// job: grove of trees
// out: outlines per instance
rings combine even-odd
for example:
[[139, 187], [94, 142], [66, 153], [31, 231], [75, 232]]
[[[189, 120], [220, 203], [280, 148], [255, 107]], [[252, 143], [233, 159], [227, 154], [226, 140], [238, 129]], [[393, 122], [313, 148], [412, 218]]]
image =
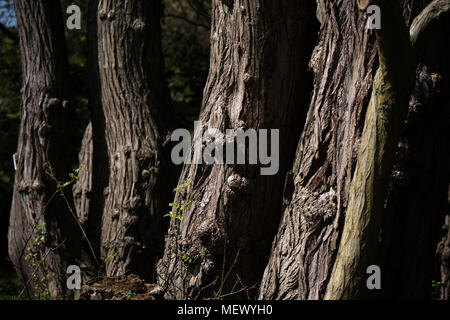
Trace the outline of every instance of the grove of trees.
[[[8, 254], [29, 298], [73, 297], [66, 285], [67, 267], [74, 264], [82, 269], [83, 282], [134, 274], [147, 283], [156, 284], [165, 299], [448, 299], [450, 256], [450, 73], [448, 33], [450, 29], [450, 0], [214, 0], [210, 1], [104, 0], [77, 1], [82, 8], [82, 30], [66, 30], [66, 8], [73, 2], [54, 0], [13, 0], [17, 25], [0, 29], [10, 51], [1, 53], [0, 68], [11, 68], [0, 97], [0, 107], [20, 103], [20, 124], [1, 127], [11, 137], [18, 137], [8, 233]], [[261, 164], [173, 164], [171, 133], [178, 128], [192, 129], [194, 120], [200, 120], [205, 129], [278, 129], [279, 147], [279, 167], [276, 175], [260, 175]], [[380, 8], [380, 29], [368, 28], [369, 6]], [[367, 285], [371, 265], [381, 272], [381, 288], [374, 289]], [[227, 143], [225, 138], [206, 142], [204, 147]], [[18, 54], [21, 62], [22, 86], [19, 92]], [[18, 120], [19, 112], [1, 109]]]

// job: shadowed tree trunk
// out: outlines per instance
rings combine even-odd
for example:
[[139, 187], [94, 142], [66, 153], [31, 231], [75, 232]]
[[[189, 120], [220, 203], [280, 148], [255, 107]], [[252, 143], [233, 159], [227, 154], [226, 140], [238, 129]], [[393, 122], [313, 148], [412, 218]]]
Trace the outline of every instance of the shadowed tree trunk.
[[[178, 191], [174, 201], [180, 205], [194, 200], [183, 212], [181, 222], [172, 218], [163, 259], [158, 263], [158, 281], [167, 291], [166, 298], [227, 297], [246, 297], [253, 296], [267, 260], [271, 243], [280, 218], [283, 187], [287, 170], [292, 164], [296, 143], [302, 128], [311, 86], [307, 66], [315, 33], [313, 3], [308, 1], [228, 1], [214, 0], [212, 12], [211, 51], [211, 64], [200, 117], [203, 125], [196, 133], [207, 128], [217, 128], [223, 135], [226, 129], [280, 129], [279, 171], [273, 176], [260, 175], [260, 165], [194, 165], [185, 165], [179, 181], [180, 186], [188, 181], [191, 185]], [[252, 287], [246, 294], [241, 289]]]
[[362, 118], [369, 100], [374, 74], [376, 50], [372, 32], [365, 28], [366, 14], [357, 10], [355, 1], [342, 1], [336, 2], [318, 1], [317, 16], [321, 23], [320, 38], [311, 58], [310, 65], [315, 75], [313, 96], [304, 130], [300, 139], [291, 181], [291, 194], [284, 194], [288, 204], [283, 215], [278, 233], [274, 241], [270, 259], [261, 284], [259, 297], [265, 299], [318, 299], [322, 297], [331, 269], [338, 243], [342, 217], [347, 206], [349, 188], [362, 129]]
[[[382, 228], [383, 239], [380, 245], [379, 259], [382, 272], [383, 288], [383, 297], [406, 299], [429, 299], [432, 280], [439, 281], [439, 276], [434, 277], [433, 272], [436, 268], [435, 264], [440, 262], [445, 269], [445, 250], [440, 251], [440, 261], [435, 261], [434, 256], [436, 244], [440, 239], [440, 229], [446, 220], [444, 216], [448, 211], [448, 196], [450, 149], [450, 97], [448, 93], [450, 88], [450, 65], [448, 61], [450, 45], [440, 40], [450, 28], [450, 1], [433, 1], [414, 21], [410, 30], [411, 37], [419, 65], [416, 71], [416, 83], [409, 105], [409, 111], [395, 158], [394, 169], [390, 179], [389, 195], [387, 199]], [[443, 276], [442, 282], [448, 283], [448, 277]], [[443, 248], [439, 246], [438, 251]]]
[[381, 28], [375, 31], [377, 39], [379, 67], [374, 80], [371, 99], [367, 110], [357, 163], [350, 188], [349, 201], [347, 208], [344, 227], [337, 256], [325, 295], [325, 299], [347, 299], [366, 297], [367, 291], [365, 280], [367, 266], [377, 264], [375, 260], [383, 211], [388, 188], [388, 181], [393, 167], [395, 151], [407, 113], [409, 98], [412, 92], [414, 80], [414, 59], [408, 31], [403, 19], [400, 6], [398, 1], [369, 1], [379, 6], [381, 10]]
[[[270, 261], [266, 269], [260, 290], [260, 298], [295, 299], [319, 299], [323, 297], [330, 277], [342, 231], [343, 219], [348, 206], [350, 186], [362, 132], [363, 117], [371, 95], [375, 64], [374, 38], [366, 27], [367, 13], [358, 10], [355, 2], [339, 2], [334, 4], [327, 1], [318, 1], [318, 16], [322, 23], [321, 36], [311, 61], [316, 76], [314, 93], [306, 125], [300, 141], [294, 173], [295, 190], [284, 213], [278, 234], [274, 242]], [[391, 151], [380, 148], [381, 153], [386, 152], [392, 159], [396, 144], [396, 140], [403, 123], [400, 110], [394, 109], [394, 115], [390, 116], [391, 123], [381, 121], [377, 123], [392, 124], [397, 133], [393, 135], [389, 128], [379, 127], [377, 143], [383, 144], [387, 136]], [[391, 171], [392, 160], [372, 166], [381, 173], [374, 176], [380, 181], [377, 185], [378, 213], [384, 200], [383, 192], [387, 192], [387, 180]], [[398, 72], [403, 63], [408, 62], [407, 55], [399, 55], [401, 61], [393, 65], [384, 57], [401, 44], [394, 41], [389, 43], [385, 36], [383, 43], [385, 52], [381, 55], [383, 63], [389, 63], [394, 76], [406, 77]], [[389, 24], [396, 23], [401, 26], [402, 20], [400, 14], [393, 20], [393, 11], [382, 3], [374, 2], [382, 7], [382, 29], [390, 30]], [[403, 1], [403, 13], [408, 21], [412, 10], [416, 13], [421, 11], [425, 3], [416, 1]], [[395, 87], [404, 97], [403, 104], [407, 106], [408, 94], [400, 86], [407, 85], [406, 81]], [[364, 254], [377, 255], [377, 250], [364, 247]], [[369, 156], [366, 161], [361, 160], [361, 164], [366, 164], [373, 160], [387, 159]], [[395, 33], [402, 28], [394, 28], [394, 32], [387, 33], [389, 37], [395, 37]], [[353, 279], [365, 287], [365, 279]], [[373, 207], [368, 206], [364, 209], [372, 212]], [[384, 135], [383, 130], [389, 131], [389, 136]], [[335, 273], [343, 277], [348, 273]], [[374, 196], [371, 190], [367, 196]], [[363, 192], [355, 192], [358, 197]], [[354, 248], [353, 252], [359, 252], [358, 248]], [[403, 114], [407, 113], [404, 105]], [[366, 113], [373, 114], [370, 109]]]
[[[433, 270], [433, 252], [437, 242], [437, 227], [442, 224], [442, 217], [444, 210], [442, 195], [446, 190], [447, 177], [445, 164], [448, 159], [448, 144], [433, 140], [446, 130], [448, 124], [447, 98], [441, 95], [442, 100], [432, 95], [439, 92], [441, 83], [436, 79], [432, 89], [428, 88], [430, 80], [436, 77], [424, 65], [417, 68], [418, 84], [413, 98], [413, 109], [421, 109], [416, 106], [422, 102], [430, 107], [435, 104], [444, 106], [433, 111], [444, 116], [447, 120], [437, 121], [421, 138], [432, 139], [436, 147], [428, 150], [428, 154], [439, 154], [430, 164], [421, 157], [419, 161], [423, 164], [412, 163], [411, 169], [436, 170], [432, 181], [422, 170], [415, 173], [413, 182], [428, 186], [405, 209], [410, 211], [400, 225], [392, 222], [402, 212], [401, 208], [382, 219], [386, 209], [386, 200], [388, 185], [394, 164], [395, 154], [408, 112], [408, 106], [414, 83], [414, 73], [417, 64], [414, 58], [423, 63], [429, 62], [431, 57], [444, 64], [440, 66], [445, 75], [445, 57], [439, 59], [441, 52], [436, 52], [429, 57], [413, 52], [411, 43], [419, 50], [421, 37], [430, 37], [429, 27], [439, 19], [434, 10], [425, 9], [417, 20], [429, 20], [423, 23], [414, 21], [411, 30], [411, 37], [403, 23], [400, 9], [395, 2], [381, 1], [370, 2], [379, 5], [384, 15], [381, 29], [376, 31], [380, 65], [375, 80], [371, 101], [367, 112], [358, 161], [350, 191], [349, 202], [339, 250], [325, 297], [329, 299], [347, 299], [389, 296], [389, 290], [369, 291], [364, 280], [367, 278], [366, 270], [369, 265], [382, 265], [376, 254], [383, 254], [392, 247], [397, 246], [398, 255], [385, 256], [387, 266], [383, 271], [383, 275], [389, 275], [393, 265], [399, 272], [391, 276], [391, 280], [395, 282], [394, 295], [404, 298], [426, 298], [429, 291]], [[435, 0], [430, 6], [448, 11], [450, 7], [448, 1]], [[406, 253], [410, 254], [398, 264], [391, 261]], [[412, 252], [408, 249], [413, 242], [419, 246]], [[383, 232], [390, 227], [394, 228], [389, 237]], [[414, 185], [414, 191], [407, 196], [411, 197], [420, 187]], [[427, 198], [433, 201], [433, 205], [428, 204]], [[423, 153], [417, 145], [415, 151]], [[420, 94], [427, 97], [420, 101]], [[437, 172], [443, 172], [442, 179]]]
[[67, 203], [57, 189], [57, 181], [67, 181], [71, 169], [73, 149], [71, 122], [73, 114], [64, 33], [64, 26], [58, 1], [32, 1], [18, 0], [14, 2], [20, 39], [23, 79], [20, 129], [17, 156], [17, 164], [8, 238], [9, 242], [9, 254], [18, 274], [27, 286], [28, 296], [41, 298], [62, 296], [65, 291], [65, 273], [67, 264], [79, 263], [84, 257], [81, 233], [74, 214], [70, 211], [71, 199], [69, 194], [65, 195]]
[[[162, 69], [163, 65], [160, 34], [160, 19], [161, 9], [159, 1], [122, 1], [103, 0], [92, 3], [90, 8], [95, 11], [95, 26], [98, 45], [94, 49], [91, 42], [91, 55], [96, 52], [98, 56], [98, 64], [94, 67], [98, 73], [98, 82], [93, 87], [98, 89], [98, 104], [94, 96], [91, 104], [93, 121], [93, 138], [94, 154], [106, 153], [107, 161], [93, 165], [108, 168], [106, 175], [108, 180], [105, 189], [96, 188], [94, 197], [98, 202], [99, 192], [103, 192], [104, 200], [101, 207], [98, 203], [94, 210], [101, 210], [101, 254], [106, 264], [106, 275], [111, 276], [134, 272], [146, 278], [151, 277], [156, 259], [163, 247], [163, 235], [167, 225], [162, 216], [168, 204], [176, 173], [162, 147], [169, 129], [170, 104]], [[99, 212], [93, 212], [94, 221], [98, 221]], [[106, 160], [104, 155], [93, 162]], [[101, 186], [105, 182], [93, 180]]]

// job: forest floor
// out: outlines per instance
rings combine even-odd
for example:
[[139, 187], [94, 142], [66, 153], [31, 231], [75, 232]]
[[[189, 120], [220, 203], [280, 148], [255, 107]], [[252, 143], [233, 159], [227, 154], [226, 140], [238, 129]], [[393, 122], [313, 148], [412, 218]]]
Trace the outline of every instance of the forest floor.
[[100, 279], [96, 279], [84, 285], [81, 290], [80, 300], [153, 300], [162, 299], [162, 290], [158, 285], [146, 283], [137, 276], [132, 274], [130, 275], [125, 275], [117, 277], [105, 277]]

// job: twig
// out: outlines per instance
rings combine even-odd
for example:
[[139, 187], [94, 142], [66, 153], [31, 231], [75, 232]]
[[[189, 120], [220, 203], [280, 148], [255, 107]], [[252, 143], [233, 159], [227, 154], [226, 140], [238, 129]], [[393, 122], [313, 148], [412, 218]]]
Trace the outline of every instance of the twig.
[[98, 265], [98, 262], [97, 257], [90, 241], [88, 238], [86, 233], [84, 229], [80, 223], [77, 217], [73, 211], [71, 207], [69, 202], [66, 197], [63, 190], [61, 190], [60, 193], [61, 196], [65, 202], [67, 206], [75, 221], [79, 227], [83, 235], [87, 242], [93, 256]]
[[231, 293], [221, 295], [216, 297], [215, 299], [220, 299], [225, 297], [234, 295], [244, 291], [248, 292], [247, 291], [252, 289], [256, 287], [256, 284], [251, 287], [246, 287], [240, 289], [240, 290], [233, 292], [229, 292]]
[[30, 277], [23, 288], [19, 294], [17, 299], [21, 299], [20, 298], [31, 281], [32, 281], [33, 277], [42, 263], [43, 263], [50, 252], [55, 250], [62, 246], [64, 244], [65, 240], [63, 242], [54, 248], [52, 248], [48, 249], [46, 253], [39, 263], [35, 268], [32, 273]]

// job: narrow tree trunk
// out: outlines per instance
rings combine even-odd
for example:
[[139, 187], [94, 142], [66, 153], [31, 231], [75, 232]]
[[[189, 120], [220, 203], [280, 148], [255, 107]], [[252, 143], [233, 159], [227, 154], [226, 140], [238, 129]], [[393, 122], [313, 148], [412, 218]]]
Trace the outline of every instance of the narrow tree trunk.
[[15, 7], [21, 48], [23, 80], [20, 130], [17, 155], [17, 164], [8, 238], [9, 242], [9, 254], [18, 274], [27, 286], [28, 295], [43, 298], [61, 296], [65, 291], [65, 265], [77, 263], [83, 258], [83, 250], [81, 233], [75, 217], [71, 212], [70, 194], [66, 194], [67, 204], [61, 194], [57, 192], [56, 181], [67, 181], [72, 164], [73, 144], [71, 137], [72, 101], [69, 92], [70, 85], [64, 34], [64, 26], [58, 1], [38, 1], [16, 0]]
[[[98, 45], [95, 50], [98, 54], [98, 73], [99, 105], [102, 109], [93, 111], [94, 148], [106, 148], [107, 162], [99, 164], [107, 169], [108, 182], [104, 191], [104, 202], [101, 220], [101, 255], [106, 264], [106, 274], [111, 276], [134, 272], [146, 278], [150, 278], [157, 257], [162, 250], [165, 221], [162, 216], [166, 209], [174, 182], [170, 159], [165, 155], [162, 145], [169, 127], [170, 105], [163, 75], [160, 32], [160, 1], [124, 1], [102, 0], [92, 6], [96, 12], [96, 24]], [[104, 128], [104, 136], [98, 132]], [[97, 203], [96, 210], [101, 210]], [[95, 102], [92, 107], [96, 108]]]
[[272, 176], [261, 176], [259, 165], [185, 165], [178, 184], [189, 182], [191, 186], [178, 191], [174, 202], [181, 204], [194, 200], [183, 213], [181, 222], [172, 218], [163, 259], [158, 263], [158, 281], [167, 291], [166, 298], [226, 297], [248, 297], [253, 295], [267, 261], [271, 243], [280, 218], [283, 187], [287, 170], [292, 164], [296, 143], [304, 122], [304, 117], [311, 87], [307, 64], [315, 34], [313, 10], [313, 3], [306, 1], [228, 1], [214, 0], [212, 12], [211, 53], [211, 64], [200, 117], [204, 131], [208, 128], [218, 129], [223, 135], [226, 129], [280, 129], [279, 173]]

